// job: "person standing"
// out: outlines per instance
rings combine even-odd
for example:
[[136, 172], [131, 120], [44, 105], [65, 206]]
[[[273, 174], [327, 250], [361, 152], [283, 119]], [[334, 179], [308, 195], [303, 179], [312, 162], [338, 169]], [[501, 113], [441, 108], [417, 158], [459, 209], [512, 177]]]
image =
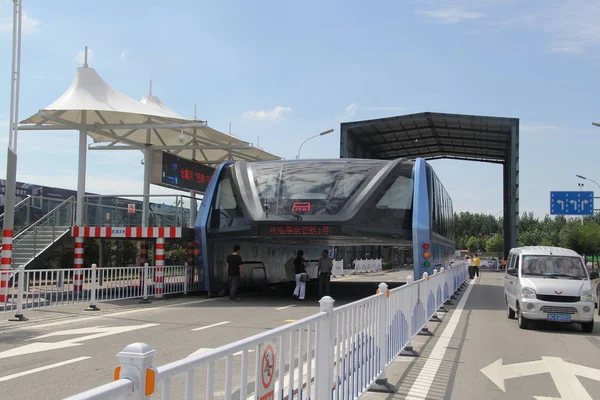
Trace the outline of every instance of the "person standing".
[[240, 280], [243, 276], [243, 262], [241, 256], [239, 255], [240, 247], [239, 245], [234, 245], [232, 254], [227, 256], [227, 281], [229, 288], [229, 301], [235, 301], [239, 300], [239, 297], [236, 297], [237, 292], [240, 282]]
[[306, 262], [303, 256], [303, 252], [304, 251], [300, 250], [297, 252], [297, 256], [294, 260], [295, 274], [295, 280], [296, 284], [293, 295], [297, 299], [304, 300], [305, 296], [306, 287], [306, 283], [303, 276], [306, 272]]
[[319, 261], [318, 266], [319, 288], [319, 293], [321, 298], [324, 296], [330, 296], [330, 278], [332, 273], [333, 261], [328, 255], [328, 250], [323, 250], [322, 257]]
[[480, 261], [479, 257], [477, 253], [476, 252], [473, 258], [473, 263], [474, 271], [476, 276], [479, 277], [479, 269]]

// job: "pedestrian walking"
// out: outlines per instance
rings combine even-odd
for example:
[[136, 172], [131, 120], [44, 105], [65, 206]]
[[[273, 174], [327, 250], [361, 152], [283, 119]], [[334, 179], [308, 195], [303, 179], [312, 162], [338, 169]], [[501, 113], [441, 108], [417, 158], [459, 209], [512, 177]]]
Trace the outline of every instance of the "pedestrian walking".
[[306, 288], [306, 284], [308, 276], [306, 273], [306, 261], [303, 257], [303, 252], [304, 251], [300, 250], [297, 252], [297, 256], [294, 260], [295, 274], [295, 280], [296, 284], [293, 295], [297, 299], [304, 300], [305, 296]]
[[243, 262], [241, 256], [239, 255], [240, 247], [239, 245], [234, 245], [232, 254], [228, 255], [226, 260], [227, 264], [227, 268], [226, 272], [227, 276], [227, 283], [229, 287], [229, 301], [236, 301], [240, 298], [236, 296], [238, 288], [239, 288], [240, 280], [243, 276]]
[[476, 276], [479, 277], [479, 271], [480, 261], [479, 257], [477, 253], [476, 252], [473, 258], [473, 263], [474, 271]]
[[322, 257], [319, 261], [318, 266], [319, 288], [319, 293], [321, 298], [324, 296], [330, 296], [330, 278], [332, 273], [333, 261], [328, 255], [328, 250], [323, 250]]

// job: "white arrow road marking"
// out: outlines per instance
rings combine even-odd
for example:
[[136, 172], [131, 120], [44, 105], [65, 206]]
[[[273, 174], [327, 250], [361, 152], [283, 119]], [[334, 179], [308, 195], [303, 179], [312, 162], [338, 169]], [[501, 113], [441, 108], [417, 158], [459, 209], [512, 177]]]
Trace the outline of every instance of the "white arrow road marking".
[[549, 372], [561, 397], [557, 398], [534, 396], [535, 400], [564, 400], [568, 399], [589, 400], [593, 400], [579, 380], [577, 376], [585, 377], [593, 380], [600, 381], [600, 370], [566, 362], [562, 359], [557, 357], [542, 357], [542, 360], [530, 362], [502, 365], [502, 359], [498, 360], [482, 369], [480, 371], [502, 390], [506, 392], [504, 381], [508, 379], [534, 375]]
[[83, 345], [83, 341], [95, 339], [103, 337], [132, 331], [152, 327], [160, 324], [145, 324], [143, 325], [107, 327], [96, 327], [84, 328], [60, 331], [41, 336], [35, 339], [45, 338], [55, 336], [73, 335], [93, 333], [88, 335], [56, 342], [36, 342], [0, 353], [0, 359], [46, 351], [78, 346]]
[[[200, 354], [213, 350], [213, 348], [200, 348], [193, 353], [186, 357], [189, 357], [187, 358]], [[243, 354], [242, 350], [238, 352], [233, 354], [233, 356], [239, 356]], [[254, 350], [248, 350], [248, 353], [250, 353], [254, 352]]]
[[485, 375], [503, 391], [506, 392], [506, 390], [504, 381], [507, 379], [535, 375], [548, 372], [545, 362], [542, 360], [517, 364], [502, 365], [503, 359], [500, 359], [480, 370]]
[[215, 327], [227, 324], [228, 324], [232, 321], [225, 321], [217, 323], [210, 325], [204, 326], [197, 328], [191, 330], [193, 331], [199, 331]]
[[0, 377], [0, 382], [3, 382], [17, 378], [28, 375], [47, 370], [59, 367], [81, 361], [91, 358], [92, 357], [79, 357], [73, 359], [53, 364], [37, 368], [22, 372], [14, 374], [8, 376]]
[[296, 307], [297, 306], [296, 304], [292, 304], [292, 305], [283, 306], [283, 307], [276, 308], [276, 310], [282, 310], [287, 309], [292, 307]]

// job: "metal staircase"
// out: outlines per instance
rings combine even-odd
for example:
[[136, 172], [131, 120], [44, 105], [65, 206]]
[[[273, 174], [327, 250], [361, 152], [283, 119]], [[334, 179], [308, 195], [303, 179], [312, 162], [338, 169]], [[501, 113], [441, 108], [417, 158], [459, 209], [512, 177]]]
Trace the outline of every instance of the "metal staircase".
[[71, 197], [61, 203], [35, 222], [21, 229], [14, 238], [13, 245], [13, 268], [17, 268], [23, 265], [27, 265], [48, 249], [55, 243], [69, 233], [74, 221], [75, 209], [75, 197]]

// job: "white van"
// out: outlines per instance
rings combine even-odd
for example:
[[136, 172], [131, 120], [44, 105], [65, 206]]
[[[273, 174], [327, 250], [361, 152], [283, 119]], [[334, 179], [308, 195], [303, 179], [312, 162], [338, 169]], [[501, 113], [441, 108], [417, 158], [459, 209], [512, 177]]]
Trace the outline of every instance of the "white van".
[[505, 271], [504, 290], [507, 306], [508, 318], [513, 319], [517, 316], [520, 328], [527, 329], [531, 320], [543, 320], [568, 323], [573, 322], [580, 323], [584, 332], [593, 332], [595, 306], [591, 280], [598, 278], [598, 272], [593, 272], [589, 274], [581, 256], [572, 250], [555, 247], [522, 247], [512, 249], [509, 254]]

